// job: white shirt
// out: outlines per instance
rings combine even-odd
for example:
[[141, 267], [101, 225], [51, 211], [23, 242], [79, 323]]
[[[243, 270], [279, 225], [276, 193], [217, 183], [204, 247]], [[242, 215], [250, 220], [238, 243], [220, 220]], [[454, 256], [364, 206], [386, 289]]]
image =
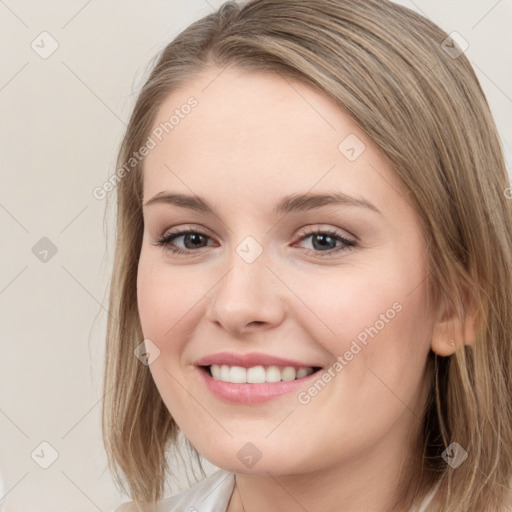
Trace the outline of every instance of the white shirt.
[[[189, 489], [173, 497], [163, 499], [158, 502], [156, 512], [226, 512], [227, 507], [233, 491], [235, 482], [235, 474], [219, 468], [218, 470]], [[425, 512], [427, 507], [431, 502], [439, 485], [439, 483], [426, 497], [419, 508], [411, 510], [411, 512]], [[132, 502], [126, 502], [112, 512], [137, 512]]]
[[[158, 502], [156, 512], [225, 512], [234, 489], [235, 479], [235, 474], [221, 469], [218, 470], [189, 489], [173, 497], [163, 499]], [[112, 512], [137, 512], [133, 502], [126, 502]]]

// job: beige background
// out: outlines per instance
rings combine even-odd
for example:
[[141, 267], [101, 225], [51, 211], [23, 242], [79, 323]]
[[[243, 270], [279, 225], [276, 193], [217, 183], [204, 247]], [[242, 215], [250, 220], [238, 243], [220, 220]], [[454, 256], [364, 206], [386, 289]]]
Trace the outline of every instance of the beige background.
[[[2, 259], [0, 273], [1, 342], [0, 349], [0, 465], [7, 495], [4, 511], [13, 512], [107, 512], [126, 499], [117, 492], [108, 473], [100, 432], [104, 335], [106, 320], [107, 289], [112, 253], [107, 247], [104, 223], [105, 201], [95, 199], [91, 192], [114, 172], [116, 152], [137, 91], [148, 71], [147, 65], [156, 52], [192, 21], [216, 8], [222, 2], [212, 0], [120, 1], [56, 1], [0, 0], [0, 95], [1, 129], [0, 247]], [[468, 55], [486, 92], [508, 155], [512, 144], [512, 3], [507, 0], [403, 0], [403, 4], [427, 15], [448, 32], [457, 31], [469, 42]], [[43, 263], [33, 252], [48, 250], [47, 237], [58, 251]], [[45, 60], [31, 48], [34, 39], [40, 53], [51, 49], [52, 39], [58, 42], [58, 49]], [[36, 463], [50, 462], [53, 449], [59, 456], [47, 470]], [[47, 30], [51, 37], [38, 35]]]

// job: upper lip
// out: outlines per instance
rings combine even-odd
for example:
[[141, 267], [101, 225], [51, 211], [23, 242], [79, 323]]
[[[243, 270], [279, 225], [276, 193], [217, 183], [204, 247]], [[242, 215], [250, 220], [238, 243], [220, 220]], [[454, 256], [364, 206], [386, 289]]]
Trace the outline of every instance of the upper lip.
[[205, 356], [194, 363], [198, 366], [209, 366], [213, 364], [233, 366], [238, 366], [248, 368], [256, 366], [269, 366], [271, 365], [283, 367], [292, 367], [299, 368], [318, 367], [320, 366], [296, 361], [289, 359], [262, 353], [248, 353], [240, 354], [229, 352], [221, 352]]

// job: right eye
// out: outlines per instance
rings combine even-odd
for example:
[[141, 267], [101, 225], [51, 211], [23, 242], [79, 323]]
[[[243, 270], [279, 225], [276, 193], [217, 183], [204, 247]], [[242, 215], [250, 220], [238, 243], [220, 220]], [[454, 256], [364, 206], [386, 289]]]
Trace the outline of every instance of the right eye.
[[[200, 249], [208, 245], [202, 245], [207, 242], [210, 238], [208, 235], [199, 231], [189, 229], [189, 230], [167, 233], [162, 235], [155, 244], [163, 247], [163, 249], [169, 251], [174, 254], [189, 254], [195, 250], [193, 249]], [[183, 248], [173, 246], [173, 243], [180, 239], [181, 239], [185, 247]]]

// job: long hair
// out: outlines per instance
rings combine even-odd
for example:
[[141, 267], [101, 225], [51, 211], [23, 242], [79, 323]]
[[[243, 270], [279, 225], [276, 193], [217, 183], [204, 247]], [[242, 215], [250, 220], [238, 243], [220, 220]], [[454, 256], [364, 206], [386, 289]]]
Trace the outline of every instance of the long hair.
[[[161, 497], [169, 470], [167, 449], [176, 444], [178, 428], [158, 393], [148, 368], [133, 355], [143, 338], [137, 307], [136, 278], [143, 231], [142, 196], [143, 161], [132, 157], [146, 143], [158, 109], [172, 92], [209, 66], [269, 72], [302, 82], [335, 101], [387, 155], [421, 219], [428, 246], [429, 296], [437, 308], [447, 308], [463, 319], [471, 307], [479, 313], [475, 343], [461, 347], [449, 358], [430, 353], [428, 364], [432, 383], [414, 458], [415, 467], [398, 497], [403, 505], [417, 503], [425, 489], [437, 482], [443, 501], [442, 510], [453, 512], [502, 511], [509, 496], [512, 471], [512, 215], [508, 177], [498, 133], [482, 88], [465, 54], [437, 25], [411, 10], [386, 0], [251, 0], [245, 3], [225, 2], [219, 10], [191, 24], [161, 51], [136, 101], [118, 156], [116, 245], [109, 300], [102, 426], [110, 470], [141, 510], [150, 510]], [[446, 463], [446, 450], [455, 442], [467, 452], [467, 458], [457, 469]]]

